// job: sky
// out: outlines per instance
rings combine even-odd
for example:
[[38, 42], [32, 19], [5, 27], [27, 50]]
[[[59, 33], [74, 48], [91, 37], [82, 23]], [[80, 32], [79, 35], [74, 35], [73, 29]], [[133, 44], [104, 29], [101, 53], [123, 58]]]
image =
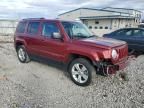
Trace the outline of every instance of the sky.
[[130, 8], [137, 9], [144, 12], [144, 0], [0, 0], [0, 19], [11, 18], [9, 19], [14, 19], [31, 18], [39, 17], [52, 18], [56, 18], [57, 16], [57, 15], [70, 10], [82, 7], [95, 8], [113, 7], [124, 8]]

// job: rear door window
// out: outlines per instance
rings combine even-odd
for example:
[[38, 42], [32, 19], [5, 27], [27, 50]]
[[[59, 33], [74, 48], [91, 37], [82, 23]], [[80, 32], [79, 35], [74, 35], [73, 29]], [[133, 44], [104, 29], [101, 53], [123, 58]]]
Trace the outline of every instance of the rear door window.
[[24, 33], [25, 32], [25, 28], [27, 23], [25, 22], [20, 22], [18, 25], [16, 32], [19, 33]]
[[27, 32], [29, 34], [34, 35], [38, 34], [40, 23], [41, 22], [29, 22]]

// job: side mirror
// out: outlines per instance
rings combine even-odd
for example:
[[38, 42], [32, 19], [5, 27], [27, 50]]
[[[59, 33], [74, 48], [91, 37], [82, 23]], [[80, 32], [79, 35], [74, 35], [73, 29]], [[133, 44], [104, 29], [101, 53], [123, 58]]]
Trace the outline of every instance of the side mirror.
[[56, 39], [61, 39], [62, 38], [60, 34], [61, 33], [55, 32], [53, 32], [53, 38]]

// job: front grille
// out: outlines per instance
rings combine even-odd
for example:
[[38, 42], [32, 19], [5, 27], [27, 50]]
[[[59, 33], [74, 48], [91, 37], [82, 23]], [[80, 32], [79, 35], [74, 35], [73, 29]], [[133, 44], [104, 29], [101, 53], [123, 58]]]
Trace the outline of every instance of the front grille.
[[117, 49], [119, 53], [119, 59], [122, 59], [128, 56], [128, 46], [127, 45], [123, 45], [123, 46], [117, 48]]

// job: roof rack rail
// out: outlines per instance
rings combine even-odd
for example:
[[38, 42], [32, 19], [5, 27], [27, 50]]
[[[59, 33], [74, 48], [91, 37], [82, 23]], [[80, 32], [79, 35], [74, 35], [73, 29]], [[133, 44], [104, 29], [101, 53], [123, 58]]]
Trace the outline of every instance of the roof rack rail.
[[46, 19], [44, 18], [27, 18], [25, 19], [22, 20], [37, 20]]

